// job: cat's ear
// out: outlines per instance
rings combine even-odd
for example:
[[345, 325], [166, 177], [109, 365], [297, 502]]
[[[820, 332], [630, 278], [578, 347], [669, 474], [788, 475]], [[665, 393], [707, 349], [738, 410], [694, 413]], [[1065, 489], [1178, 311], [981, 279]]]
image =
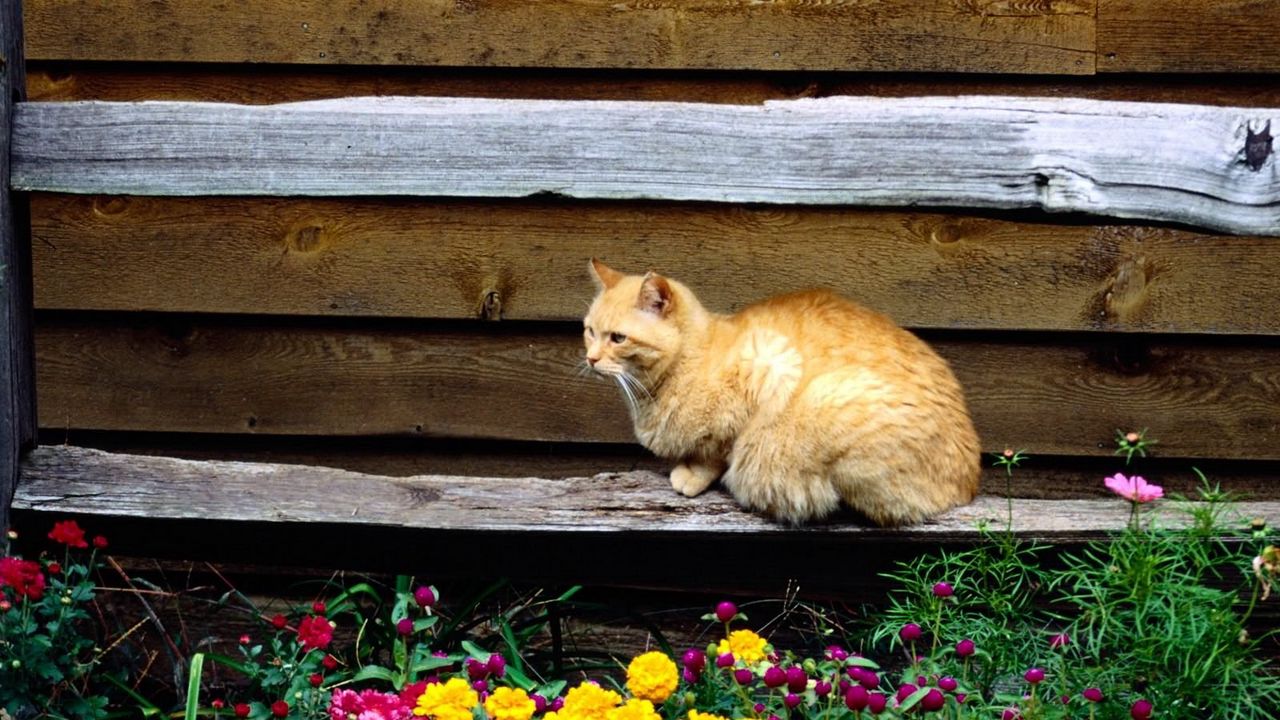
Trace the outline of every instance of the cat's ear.
[[660, 317], [665, 317], [671, 312], [673, 295], [671, 286], [667, 279], [651, 271], [644, 276], [638, 299], [638, 308], [643, 311], [651, 313]]
[[615, 286], [625, 275], [616, 271], [604, 264], [604, 263], [593, 257], [590, 261], [589, 266], [590, 272], [593, 280], [599, 289], [606, 290]]

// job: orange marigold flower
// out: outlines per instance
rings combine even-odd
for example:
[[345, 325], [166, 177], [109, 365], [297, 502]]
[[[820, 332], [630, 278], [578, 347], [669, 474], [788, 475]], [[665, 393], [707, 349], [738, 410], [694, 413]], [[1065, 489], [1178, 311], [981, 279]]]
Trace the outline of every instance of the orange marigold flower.
[[734, 631], [725, 639], [720, 641], [717, 650], [720, 655], [731, 653], [733, 657], [750, 666], [764, 659], [766, 655], [767, 642], [753, 631], [743, 629]]
[[674, 692], [678, 684], [679, 674], [675, 663], [662, 652], [652, 651], [636, 656], [628, 666], [626, 686], [633, 697], [661, 704]]

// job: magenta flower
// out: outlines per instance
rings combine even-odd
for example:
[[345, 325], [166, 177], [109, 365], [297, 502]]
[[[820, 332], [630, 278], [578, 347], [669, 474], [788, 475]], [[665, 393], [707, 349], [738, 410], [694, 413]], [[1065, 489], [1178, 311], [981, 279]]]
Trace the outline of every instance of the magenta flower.
[[976, 652], [976, 647], [974, 642], [970, 639], [963, 639], [957, 643], [955, 649], [956, 654], [961, 657], [968, 657], [972, 655]]
[[1104, 698], [1102, 691], [1096, 687], [1091, 687], [1086, 689], [1082, 692], [1082, 696], [1087, 700], [1094, 703], [1101, 702]]
[[727, 601], [722, 601], [716, 606], [714, 614], [719, 621], [723, 623], [728, 623], [737, 615], [737, 608], [734, 603]]
[[873, 714], [879, 714], [884, 711], [887, 705], [887, 696], [881, 693], [875, 692], [868, 695], [867, 709]]
[[700, 672], [705, 668], [706, 657], [705, 653], [697, 649], [692, 648], [685, 651], [682, 657], [682, 663], [688, 668], [696, 672]]
[[940, 710], [945, 705], [945, 698], [942, 692], [935, 688], [930, 690], [920, 701], [920, 706], [924, 711], [929, 712]]
[[1149, 483], [1143, 478], [1139, 476], [1127, 477], [1120, 472], [1115, 475], [1105, 478], [1104, 483], [1107, 488], [1118, 495], [1136, 503], [1146, 503], [1163, 497], [1163, 487]]
[[770, 688], [774, 688], [779, 687], [787, 683], [787, 677], [786, 672], [775, 666], [771, 666], [765, 672], [763, 678], [765, 685]]
[[345, 720], [350, 717], [357, 717], [363, 720], [409, 720], [413, 718], [412, 707], [396, 694], [379, 692], [374, 690], [365, 690], [360, 692], [345, 690], [335, 690], [330, 700], [329, 715], [332, 720]]
[[912, 642], [918, 639], [922, 636], [922, 630], [920, 626], [914, 623], [906, 623], [899, 631], [899, 637], [905, 642]]
[[954, 588], [949, 582], [939, 582], [933, 585], [932, 590], [933, 595], [940, 598], [951, 597], [954, 593]]
[[752, 682], [754, 678], [753, 672], [749, 669], [745, 668], [739, 668], [734, 671], [734, 677], [736, 682], [741, 685], [746, 685]]
[[856, 712], [866, 708], [868, 704], [870, 695], [866, 689], [860, 685], [854, 685], [845, 694], [844, 700], [847, 708]]
[[786, 683], [790, 691], [794, 693], [799, 693], [804, 691], [807, 686], [808, 680], [807, 673], [800, 667], [794, 666], [786, 670]]
[[1130, 709], [1130, 716], [1135, 720], [1146, 720], [1151, 717], [1153, 711], [1153, 707], [1152, 703], [1144, 699], [1139, 699], [1133, 703]]
[[1067, 646], [1071, 643], [1070, 636], [1066, 633], [1058, 633], [1050, 637], [1050, 648], [1055, 649], [1062, 648]]
[[1024, 674], [1024, 679], [1029, 683], [1034, 685], [1042, 682], [1045, 678], [1045, 672], [1042, 668], [1034, 667], [1027, 670]]
[[958, 681], [954, 678], [950, 676], [944, 676], [938, 680], [938, 687], [943, 690], [949, 692], [954, 692], [958, 687]]

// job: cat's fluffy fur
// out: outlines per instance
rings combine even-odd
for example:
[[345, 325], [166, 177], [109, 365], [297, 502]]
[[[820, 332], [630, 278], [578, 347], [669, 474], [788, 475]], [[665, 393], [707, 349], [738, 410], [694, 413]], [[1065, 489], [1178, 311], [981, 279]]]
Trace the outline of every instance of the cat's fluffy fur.
[[656, 274], [624, 275], [593, 259], [589, 268], [599, 291], [583, 322], [587, 360], [595, 371], [617, 380], [627, 396], [638, 441], [659, 456], [679, 462], [670, 475], [673, 487], [688, 496], [697, 495], [719, 478], [741, 504], [792, 524], [824, 517], [844, 502], [880, 525], [910, 524], [974, 498], [980, 470], [980, 447], [960, 387], [946, 363], [923, 342], [885, 317], [827, 291], [810, 291], [769, 298], [728, 316], [707, 311], [688, 287]]

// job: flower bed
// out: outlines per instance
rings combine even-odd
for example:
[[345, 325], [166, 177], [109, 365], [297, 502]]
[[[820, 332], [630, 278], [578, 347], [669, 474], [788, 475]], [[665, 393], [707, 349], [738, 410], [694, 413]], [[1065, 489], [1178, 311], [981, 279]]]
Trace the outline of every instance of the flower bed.
[[[942, 718], [1271, 718], [1280, 704], [1280, 688], [1247, 628], [1256, 606], [1268, 598], [1280, 561], [1265, 521], [1255, 521], [1244, 532], [1230, 515], [1231, 498], [1205, 480], [1194, 502], [1179, 503], [1140, 476], [1118, 472], [1103, 483], [1131, 507], [1130, 523], [1108, 540], [1063, 553], [1020, 540], [1006, 529], [983, 529], [984, 541], [966, 550], [928, 552], [892, 573], [898, 584], [866, 632], [834, 637], [819, 652], [777, 646], [733, 602], [723, 601], [702, 618], [715, 641], [679, 652], [652, 650], [618, 662], [616, 670], [558, 678], [529, 659], [525, 650], [539, 627], [519, 628], [499, 617], [487, 639], [459, 639], [464, 613], [441, 613], [437, 588], [401, 576], [390, 589], [359, 582], [284, 613], [263, 614], [239, 593], [227, 592], [223, 601], [240, 603], [259, 618], [259, 630], [241, 636], [232, 654], [193, 649], [184, 665], [190, 680], [181, 705], [148, 699], [127, 667], [109, 659], [134, 630], [109, 638], [93, 638], [88, 627], [102, 589], [95, 579], [107, 539], [87, 536], [75, 521], [60, 521], [47, 536], [53, 547], [32, 561], [7, 554], [0, 563], [0, 706], [8, 717], [104, 718], [114, 714], [224, 718], [331, 718], [335, 720], [504, 720], [843, 719], [927, 715]], [[1143, 456], [1151, 443], [1138, 433], [1118, 438], [1128, 462]], [[1191, 521], [1165, 530], [1158, 507], [1191, 513]], [[1026, 457], [1010, 450], [995, 461], [1011, 473]], [[235, 677], [234, 683], [209, 684], [210, 667]]]

